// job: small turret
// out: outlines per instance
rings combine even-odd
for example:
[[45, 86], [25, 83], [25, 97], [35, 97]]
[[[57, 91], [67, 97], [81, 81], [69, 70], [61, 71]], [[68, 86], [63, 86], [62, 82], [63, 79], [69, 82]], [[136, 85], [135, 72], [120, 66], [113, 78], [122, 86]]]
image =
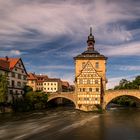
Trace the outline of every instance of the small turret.
[[90, 27], [90, 35], [88, 36], [87, 45], [88, 45], [87, 49], [90, 50], [94, 50], [94, 46], [95, 42], [94, 36], [92, 34], [92, 27]]

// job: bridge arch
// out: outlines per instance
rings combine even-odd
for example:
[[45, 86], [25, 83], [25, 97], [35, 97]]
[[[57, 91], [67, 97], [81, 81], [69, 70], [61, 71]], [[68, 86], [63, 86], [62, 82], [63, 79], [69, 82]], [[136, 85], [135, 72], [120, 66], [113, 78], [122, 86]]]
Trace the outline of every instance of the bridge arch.
[[106, 91], [105, 93], [104, 100], [104, 104], [103, 109], [106, 109], [106, 107], [113, 99], [123, 96], [127, 96], [132, 98], [136, 101], [140, 103], [140, 90], [113, 90], [111, 91]]
[[50, 94], [48, 98], [48, 101], [47, 102], [51, 101], [51, 100], [59, 98], [63, 98], [69, 100], [73, 103], [76, 108], [77, 104], [76, 106], [75, 94], [73, 93], [57, 93], [53, 94]]

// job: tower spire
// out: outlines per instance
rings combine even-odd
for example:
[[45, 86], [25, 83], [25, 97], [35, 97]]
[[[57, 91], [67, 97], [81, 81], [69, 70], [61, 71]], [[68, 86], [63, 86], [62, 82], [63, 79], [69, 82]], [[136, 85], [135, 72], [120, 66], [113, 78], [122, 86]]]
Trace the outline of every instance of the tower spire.
[[94, 50], [94, 46], [95, 42], [94, 37], [92, 34], [92, 27], [90, 27], [90, 33], [88, 37], [87, 43], [88, 47], [87, 49], [90, 50]]
[[90, 35], [92, 35], [92, 27], [90, 27]]

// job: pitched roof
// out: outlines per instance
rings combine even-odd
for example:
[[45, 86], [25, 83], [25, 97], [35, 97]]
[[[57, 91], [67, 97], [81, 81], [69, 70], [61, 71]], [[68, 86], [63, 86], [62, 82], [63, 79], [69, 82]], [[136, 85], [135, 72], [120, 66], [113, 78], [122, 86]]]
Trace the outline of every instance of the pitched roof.
[[47, 78], [48, 80], [48, 76], [46, 75], [36, 75], [38, 82], [42, 82], [46, 80]]
[[7, 71], [9, 71], [9, 62], [5, 61], [0, 59], [0, 69]]
[[20, 59], [21, 58], [14, 58], [2, 57], [4, 58], [0, 58], [0, 60], [3, 60], [9, 62], [9, 69], [13, 69], [14, 67]]
[[37, 78], [35, 74], [33, 73], [28, 73], [27, 80], [37, 80]]
[[61, 80], [56, 78], [49, 78], [44, 81], [46, 82], [61, 82]]

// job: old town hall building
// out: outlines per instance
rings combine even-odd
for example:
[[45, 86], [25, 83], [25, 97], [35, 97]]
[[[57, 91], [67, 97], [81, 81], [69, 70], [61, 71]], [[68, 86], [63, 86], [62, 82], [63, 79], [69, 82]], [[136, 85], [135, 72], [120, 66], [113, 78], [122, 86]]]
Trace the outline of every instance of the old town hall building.
[[106, 63], [107, 57], [106, 57], [95, 50], [94, 46], [95, 42], [94, 36], [92, 34], [92, 28], [90, 28], [90, 35], [88, 36], [87, 45], [87, 50], [75, 57], [74, 56], [75, 64], [75, 82], [77, 97], [77, 101], [78, 109], [84, 110], [87, 111], [92, 110], [96, 108], [100, 108], [102, 106], [103, 102], [104, 92], [106, 88], [107, 79], [106, 78]]

